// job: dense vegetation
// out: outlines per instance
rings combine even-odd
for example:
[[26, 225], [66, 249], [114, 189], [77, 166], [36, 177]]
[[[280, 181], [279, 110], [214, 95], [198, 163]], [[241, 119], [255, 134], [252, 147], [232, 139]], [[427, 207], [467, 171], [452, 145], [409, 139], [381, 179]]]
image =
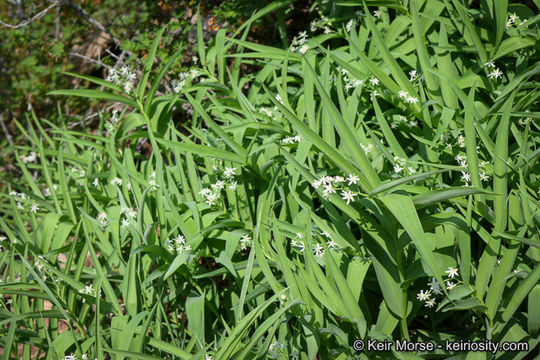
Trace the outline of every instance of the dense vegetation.
[[[198, 13], [193, 47], [167, 48], [170, 27], [160, 27], [139, 61], [106, 70], [103, 77], [68, 72], [57, 75], [67, 83], [75, 78], [88, 84], [87, 88], [63, 88], [39, 95], [46, 99], [82, 99], [107, 103], [95, 126], [70, 127], [70, 121], [29, 116], [18, 128], [24, 141], [11, 153], [20, 178], [5, 177], [6, 189], [0, 198], [0, 280], [0, 339], [4, 358], [91, 359], [376, 359], [534, 359], [540, 342], [540, 127], [538, 121], [538, 6], [500, 1], [462, 2], [457, 0], [323, 1], [313, 3], [314, 20], [290, 38], [285, 18], [295, 12], [288, 1], [273, 1], [231, 27], [217, 27], [209, 36]], [[442, 343], [449, 341], [520, 343], [520, 351], [461, 352], [444, 349], [378, 352], [359, 345], [373, 339]], [[264, 44], [251, 39], [252, 29], [270, 17], [277, 19], [277, 38]]]

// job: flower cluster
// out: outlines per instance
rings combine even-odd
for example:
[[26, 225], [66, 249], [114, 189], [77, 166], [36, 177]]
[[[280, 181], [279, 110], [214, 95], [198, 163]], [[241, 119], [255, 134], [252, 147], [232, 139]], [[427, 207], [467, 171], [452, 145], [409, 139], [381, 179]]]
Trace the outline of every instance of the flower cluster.
[[353, 89], [357, 87], [361, 86], [364, 84], [364, 80], [357, 79], [352, 77], [350, 73], [347, 69], [339, 67], [338, 70], [342, 73], [344, 82], [345, 82], [345, 90]]
[[315, 32], [319, 29], [324, 29], [325, 33], [329, 30], [328, 23], [329, 23], [329, 19], [326, 17], [322, 17], [321, 19], [317, 19], [313, 20], [310, 24], [310, 30], [311, 32]]
[[[433, 277], [430, 283], [426, 283], [431, 289], [425, 291], [421, 290], [417, 295], [417, 299], [425, 302], [425, 306], [431, 308], [435, 306], [435, 300], [431, 295], [442, 295], [443, 293], [440, 285], [437, 281], [435, 277]], [[446, 288], [446, 290], [451, 291], [459, 282], [459, 280], [455, 279], [458, 276], [458, 269], [454, 268], [451, 265], [446, 272], [448, 279], [444, 280]], [[454, 278], [457, 282], [452, 281]]]
[[413, 96], [409, 96], [407, 91], [401, 90], [400, 90], [398, 94], [398, 95], [405, 103], [412, 104], [416, 104], [419, 100], [418, 98]]
[[242, 237], [240, 240], [241, 250], [247, 250], [247, 247], [251, 245], [252, 238], [247, 234], [243, 236]]
[[298, 52], [302, 54], [302, 55], [306, 53], [309, 48], [310, 47], [306, 44], [307, 40], [307, 35], [306, 31], [302, 31], [304, 32], [300, 32], [297, 36], [293, 38], [291, 46], [291, 51], [294, 52], [298, 51]]
[[510, 14], [506, 23], [505, 29], [507, 30], [511, 27], [515, 25], [517, 26], [517, 25], [521, 26], [526, 24], [528, 20], [526, 19], [525, 19], [518, 24], [519, 18], [516, 13], [511, 13], [513, 14]]
[[483, 65], [485, 66], [491, 70], [491, 72], [487, 75], [489, 79], [495, 79], [502, 78], [503, 73], [502, 72], [499, 68], [497, 68], [493, 61], [490, 61]]
[[191, 251], [192, 249], [190, 245], [186, 245], [186, 241], [185, 237], [179, 234], [176, 238], [172, 239], [166, 239], [165, 244], [172, 253], [176, 250], [178, 254], [182, 254], [182, 253]]
[[356, 25], [356, 21], [354, 19], [350, 19], [347, 23], [345, 27], [346, 31], [349, 32], [350, 32], [352, 28]]
[[190, 71], [186, 72], [182, 72], [179, 74], [177, 79], [175, 79], [171, 82], [171, 86], [173, 90], [173, 92], [177, 94], [181, 92], [185, 85], [189, 83], [195, 78], [199, 75], [199, 70], [195, 69], [191, 69]]
[[137, 216], [137, 210], [132, 208], [122, 207], [120, 213], [121, 215], [125, 215], [121, 222], [123, 224], [120, 226], [125, 227], [130, 226], [132, 220], [134, 220]]
[[290, 144], [299, 143], [301, 139], [300, 135], [295, 135], [297, 136], [291, 137], [288, 136], [281, 140], [283, 143]]
[[35, 151], [31, 151], [27, 156], [21, 156], [21, 161], [24, 163], [35, 162], [37, 159], [38, 155]]
[[[230, 167], [225, 167], [222, 174], [225, 180], [218, 179], [215, 183], [210, 184], [210, 188], [203, 188], [198, 194], [205, 198], [205, 202], [210, 206], [214, 205], [221, 195], [221, 190], [226, 189], [227, 183], [229, 184], [227, 188], [232, 191], [236, 190], [238, 184], [236, 180], [234, 180], [236, 168]], [[217, 171], [217, 166], [213, 169]]]
[[393, 161], [394, 159], [394, 173], [398, 174], [402, 172], [411, 175], [417, 172], [415, 168], [411, 166], [407, 166], [407, 160], [403, 158], [397, 157], [399, 156], [394, 156]]
[[119, 72], [115, 69], [110, 69], [109, 73], [106, 80], [115, 84], [123, 87], [125, 93], [130, 93], [133, 91], [136, 78], [137, 77], [134, 71], [126, 66], [122, 66]]

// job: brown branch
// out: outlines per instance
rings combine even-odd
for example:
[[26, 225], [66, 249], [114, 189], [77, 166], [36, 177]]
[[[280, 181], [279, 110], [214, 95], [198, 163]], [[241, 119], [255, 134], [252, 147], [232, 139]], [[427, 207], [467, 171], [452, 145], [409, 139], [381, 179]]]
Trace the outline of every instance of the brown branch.
[[42, 18], [47, 12], [53, 8], [62, 4], [64, 0], [56, 0], [58, 1], [53, 1], [50, 6], [33, 16], [32, 18], [28, 19], [22, 21], [16, 25], [12, 25], [4, 22], [0, 20], [0, 25], [13, 29], [18, 29], [28, 25], [35, 21], [36, 21]]
[[65, 1], [81, 16], [87, 21], [93, 25], [100, 30], [108, 34], [117, 46], [120, 42], [120, 40], [113, 35], [108, 29], [96, 20], [91, 17], [86, 11], [72, 0], [63, 0]]
[[13, 146], [14, 145], [13, 138], [6, 126], [4, 122], [3, 117], [4, 113], [0, 114], [0, 125], [2, 129], [9, 144]]

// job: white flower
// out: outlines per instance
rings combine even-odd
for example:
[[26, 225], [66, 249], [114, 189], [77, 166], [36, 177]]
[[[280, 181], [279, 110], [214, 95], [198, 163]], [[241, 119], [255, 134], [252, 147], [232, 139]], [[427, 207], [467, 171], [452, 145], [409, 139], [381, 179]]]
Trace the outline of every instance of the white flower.
[[492, 72], [488, 74], [488, 78], [492, 79], [494, 78], [496, 79], [500, 77], [501, 79], [503, 74], [499, 69], [500, 68], [495, 68]]
[[92, 181], [94, 182], [92, 183], [94, 187], [98, 187], [99, 185], [99, 180], [100, 179], [96, 178]]
[[410, 80], [411, 81], [415, 80], [418, 76], [417, 72], [416, 70], [412, 70], [409, 72]]
[[222, 190], [225, 186], [225, 182], [221, 180], [218, 180], [215, 184], [211, 184], [211, 186], [214, 190], [218, 191]]
[[79, 290], [79, 293], [85, 294], [92, 295], [94, 294], [94, 290], [92, 284], [90, 284]]
[[351, 174], [349, 174], [347, 178], [348, 183], [349, 187], [351, 184], [357, 184], [359, 180], [359, 176]]
[[354, 197], [358, 195], [353, 193], [349, 190], [345, 191], [341, 191], [342, 199], [347, 201], [347, 206], [352, 200], [354, 203]]
[[375, 86], [379, 84], [379, 79], [375, 78], [373, 78], [368, 81], [370, 82], [372, 86]]
[[213, 360], [214, 359], [212, 355], [207, 355], [209, 354], [205, 355], [205, 359], [203, 360]]
[[309, 47], [308, 45], [302, 45], [304, 46], [300, 47], [299, 52], [303, 55], [308, 51]]
[[431, 308], [435, 306], [435, 299], [429, 299], [431, 300], [427, 300], [425, 303], [425, 306]]
[[408, 92], [401, 90], [400, 90], [398, 94], [399, 94], [399, 97], [403, 99], [403, 98], [407, 98]]
[[31, 212], [35, 214], [39, 209], [39, 208], [38, 204], [34, 203], [31, 206]]
[[300, 239], [303, 239], [304, 237], [304, 235], [302, 233], [298, 232], [297, 234], [296, 232], [296, 237]]
[[406, 98], [406, 102], [409, 103], [415, 104], [420, 100], [416, 97], [409, 96]]
[[121, 186], [123, 182], [121, 178], [116, 177], [112, 179], [111, 183], [112, 185], [116, 185]]
[[372, 145], [371, 143], [366, 146], [365, 147], [362, 143], [361, 146], [364, 151], [366, 155], [371, 152], [373, 148], [373, 143]]
[[107, 223], [107, 214], [105, 212], [101, 212], [97, 215], [97, 219], [101, 224], [106, 225]]
[[395, 164], [394, 167], [394, 172], [396, 173], [400, 173], [404, 168], [399, 165], [401, 164]]
[[484, 66], [485, 66], [493, 68], [495, 67], [495, 65], [493, 61], [494, 60], [491, 60], [484, 64]]
[[77, 358], [73, 353], [70, 355], [66, 355], [63, 360], [76, 360]]
[[326, 34], [327, 34], [331, 33], [331, 29], [327, 26], [325, 26], [324, 29], [323, 33], [324, 32]]
[[352, 18], [346, 25], [346, 31], [349, 32], [350, 32], [351, 29], [354, 24], [354, 20]]
[[228, 186], [229, 190], [234, 191], [236, 190], [237, 186], [237, 181], [232, 181], [230, 185]]
[[412, 167], [408, 167], [408, 170], [410, 174], [414, 174], [416, 173], [416, 169], [415, 169]]
[[323, 246], [317, 243], [314, 249], [313, 250], [315, 256], [322, 257], [324, 256], [324, 250]]
[[480, 175], [481, 182], [482, 181], [489, 181], [489, 177], [490, 179], [489, 174], [488, 176], [485, 172], [481, 172]]
[[455, 268], [451, 267], [450, 266], [446, 272], [447, 273], [449, 278], [455, 278], [453, 277], [458, 276], [458, 270]]
[[430, 294], [428, 291], [421, 290], [417, 295], [417, 299], [421, 301], [429, 300]]
[[418, 124], [416, 120], [412, 120], [409, 122], [409, 126], [412, 127], [416, 127]]
[[252, 240], [252, 238], [248, 235], [247, 234], [243, 236], [242, 237], [240, 241], [242, 250], [246, 250], [248, 245], [250, 245]]
[[121, 227], [127, 227], [131, 224], [130, 223], [129, 219], [125, 218], [123, 218], [122, 221]]
[[452, 282], [450, 280], [447, 284], [447, 285], [446, 289], [450, 291], [451, 290], [458, 284], [456, 284]]
[[282, 104], [283, 104], [283, 101], [280, 94], [277, 94], [275, 97], [276, 101], [277, 101]]
[[225, 178], [229, 179], [233, 177], [234, 177], [236, 168], [228, 167], [226, 167], [224, 173]]
[[338, 247], [336, 242], [334, 240], [330, 240], [327, 242], [327, 246], [330, 248], [336, 248]]
[[429, 285], [431, 290], [434, 294], [438, 295], [442, 294], [441, 288], [435, 277], [433, 277], [431, 283], [426, 284]]
[[465, 147], [465, 138], [460, 134], [457, 139], [458, 145], [461, 147]]
[[373, 14], [374, 17], [379, 18], [382, 16], [382, 13], [380, 9], [378, 9], [374, 11]]
[[470, 174], [466, 172], [462, 171], [462, 175], [461, 179], [466, 182], [467, 182], [467, 183], [471, 181]]

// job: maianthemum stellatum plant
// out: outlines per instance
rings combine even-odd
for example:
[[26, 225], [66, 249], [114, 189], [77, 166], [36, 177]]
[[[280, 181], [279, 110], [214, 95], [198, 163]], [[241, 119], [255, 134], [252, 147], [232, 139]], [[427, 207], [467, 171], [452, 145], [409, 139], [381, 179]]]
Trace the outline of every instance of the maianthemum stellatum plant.
[[[98, 132], [68, 131], [60, 126], [48, 134], [37, 119], [30, 119], [28, 137], [34, 148], [19, 148], [16, 157], [23, 176], [1, 202], [2, 270], [0, 325], [4, 358], [85, 359], [350, 359], [424, 359], [531, 359], [540, 341], [540, 201], [540, 129], [538, 125], [538, 15], [526, 6], [493, 0], [470, 4], [455, 0], [336, 2], [347, 17], [317, 19], [285, 49], [246, 42], [250, 23], [287, 3], [275, 2], [256, 14], [233, 34], [221, 29], [210, 43], [203, 42], [199, 24], [198, 67], [177, 69], [177, 53], [164, 68], [152, 68], [160, 37], [156, 37], [141, 76], [126, 67], [104, 79], [80, 76], [106, 90], [57, 90], [52, 95], [97, 98], [119, 103], [116, 111], [102, 116]], [[358, 351], [352, 344], [373, 339], [424, 342], [521, 342], [508, 352], [455, 352], [442, 347], [429, 351]], [[155, 96], [169, 71], [181, 72], [171, 85], [174, 93]], [[142, 141], [150, 145], [152, 152], [140, 152]], [[178, 125], [178, 116], [190, 120]]]

